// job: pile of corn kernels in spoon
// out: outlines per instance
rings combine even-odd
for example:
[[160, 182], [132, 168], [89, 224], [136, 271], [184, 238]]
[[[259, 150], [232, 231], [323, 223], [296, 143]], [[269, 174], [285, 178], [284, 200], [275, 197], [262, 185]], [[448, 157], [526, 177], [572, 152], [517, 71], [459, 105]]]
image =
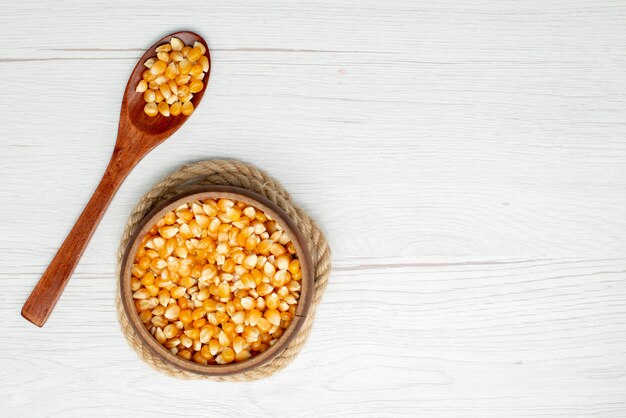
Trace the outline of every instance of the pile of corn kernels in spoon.
[[202, 81], [205, 75], [209, 70], [209, 60], [206, 55], [206, 47], [200, 42], [195, 42], [193, 46], [188, 46], [180, 39], [172, 37], [169, 43], [163, 44], [156, 48], [156, 56], [148, 59], [144, 64], [147, 68], [142, 74], [142, 78], [136, 86], [136, 92], [143, 93], [145, 104], [144, 111], [148, 116], [153, 117], [160, 113], [164, 116], [190, 115], [195, 110], [192, 102], [193, 94], [202, 91], [204, 85]]
[[160, 344], [179, 357], [201, 364], [225, 364], [244, 361], [265, 351], [275, 343], [289, 326], [295, 314], [300, 294], [302, 273], [295, 246], [287, 234], [276, 221], [262, 211], [243, 202], [226, 199], [208, 199], [183, 205], [168, 213], [155, 225], [143, 239], [135, 256], [132, 268], [131, 288], [136, 310], [142, 323]]

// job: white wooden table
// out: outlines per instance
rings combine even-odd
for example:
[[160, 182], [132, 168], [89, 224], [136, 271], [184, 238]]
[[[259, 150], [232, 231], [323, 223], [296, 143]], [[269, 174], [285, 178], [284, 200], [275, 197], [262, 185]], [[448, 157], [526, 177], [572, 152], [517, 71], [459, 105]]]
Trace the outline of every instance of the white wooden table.
[[[557, 1], [353, 1], [209, 2], [9, 0], [0, 3], [0, 110], [3, 134], [0, 138], [1, 271], [0, 417], [304, 416], [626, 417], [626, 2], [597, 0]], [[333, 272], [307, 346], [288, 368], [267, 380], [237, 384], [175, 380], [153, 371], [138, 359], [120, 332], [115, 313], [115, 254], [125, 220], [140, 196], [159, 179], [182, 164], [212, 157], [238, 158], [258, 165], [280, 180], [326, 232], [333, 250]], [[164, 34], [180, 29], [196, 30], [208, 40], [214, 63], [207, 96], [187, 125], [139, 164], [119, 191], [47, 325], [40, 330], [19, 317], [21, 306], [96, 186], [114, 144], [122, 90], [141, 51]]]

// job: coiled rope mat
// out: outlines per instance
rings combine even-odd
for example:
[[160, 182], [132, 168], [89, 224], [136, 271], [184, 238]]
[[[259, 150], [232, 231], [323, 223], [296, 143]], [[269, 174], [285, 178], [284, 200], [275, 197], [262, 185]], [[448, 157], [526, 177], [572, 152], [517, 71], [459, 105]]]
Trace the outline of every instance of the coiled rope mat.
[[141, 198], [127, 222], [121, 241], [118, 253], [118, 275], [121, 274], [121, 262], [134, 230], [149, 212], [161, 202], [181, 193], [191, 186], [200, 185], [229, 185], [244, 188], [264, 196], [282, 208], [296, 224], [306, 239], [314, 266], [315, 286], [309, 314], [298, 334], [281, 354], [258, 368], [229, 376], [202, 376], [179, 369], [163, 361], [144, 346], [130, 325], [121, 302], [119, 280], [116, 300], [118, 317], [123, 332], [132, 348], [136, 351], [139, 357], [155, 369], [169, 375], [185, 379], [208, 379], [220, 381], [249, 381], [266, 377], [281, 369], [293, 360], [305, 343], [312, 326], [315, 310], [320, 301], [329, 276], [331, 264], [330, 249], [324, 236], [313, 220], [300, 208], [294, 204], [286, 190], [277, 182], [264, 172], [251, 165], [233, 160], [207, 160], [183, 166], [163, 179]]

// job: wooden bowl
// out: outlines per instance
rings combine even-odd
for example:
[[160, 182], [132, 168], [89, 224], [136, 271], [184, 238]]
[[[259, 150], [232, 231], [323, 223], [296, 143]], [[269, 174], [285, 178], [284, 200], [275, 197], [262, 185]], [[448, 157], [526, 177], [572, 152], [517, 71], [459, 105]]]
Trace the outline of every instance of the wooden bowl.
[[[123, 259], [120, 276], [121, 299], [125, 313], [136, 334], [151, 352], [173, 367], [196, 374], [208, 376], [220, 376], [231, 375], [257, 368], [278, 356], [289, 344], [298, 333], [305, 320], [310, 308], [314, 287], [313, 265], [307, 242], [295, 224], [281, 208], [266, 198], [248, 190], [230, 186], [196, 186], [168, 200], [150, 212], [137, 228], [130, 240]], [[143, 325], [135, 308], [130, 286], [131, 272], [134, 257], [143, 238], [156, 222], [168, 212], [183, 204], [197, 200], [225, 198], [242, 201], [259, 209], [274, 218], [279, 225], [289, 234], [296, 249], [301, 265], [302, 275], [300, 296], [295, 315], [290, 325], [276, 343], [264, 352], [240, 363], [232, 363], [224, 365], [202, 365], [179, 357], [173, 354], [158, 342]]]

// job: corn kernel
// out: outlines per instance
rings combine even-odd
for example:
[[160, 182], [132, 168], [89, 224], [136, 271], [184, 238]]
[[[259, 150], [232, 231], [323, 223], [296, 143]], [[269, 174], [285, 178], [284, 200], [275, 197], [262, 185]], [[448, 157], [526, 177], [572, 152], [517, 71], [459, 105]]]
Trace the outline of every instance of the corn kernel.
[[170, 57], [173, 62], [179, 62], [184, 58], [181, 51], [173, 51], [171, 52], [170, 53]]
[[183, 115], [191, 115], [193, 112], [194, 108], [193, 104], [189, 101], [187, 101], [182, 104], [182, 106], [181, 111]]
[[198, 47], [193, 47], [187, 54], [187, 59], [192, 62], [194, 62], [203, 55], [203, 54], [202, 50]]
[[[207, 73], [209, 70], [209, 66], [210, 66], [208, 58], [206, 56], [202, 56], [197, 60], [197, 64], [201, 65], [203, 72]], [[250, 218], [253, 218], [253, 216], [250, 216]]]
[[173, 116], [177, 116], [181, 113], [182, 109], [182, 103], [181, 103], [177, 101], [173, 103], [172, 103], [170, 107], [170, 114]]
[[162, 61], [166, 63], [169, 63], [171, 60], [170, 56], [168, 52], [158, 52], [157, 55], [158, 60]]
[[152, 74], [157, 75], [161, 74], [165, 72], [167, 66], [167, 62], [164, 61], [159, 59], [151, 66], [150, 71]]
[[192, 78], [198, 76], [203, 73], [203, 70], [201, 65], [199, 64], [194, 64], [189, 70], [189, 74]]
[[146, 91], [148, 87], [148, 85], [146, 81], [142, 79], [143, 80], [140, 80], [136, 87], [135, 91], [138, 92], [142, 93]]
[[198, 80], [191, 80], [189, 87], [191, 93], [195, 93], [199, 92], [203, 89], [204, 85], [203, 85], [202, 81]]
[[156, 48], [155, 51], [159, 53], [162, 52], [169, 52], [173, 49], [172, 45], [168, 44], [163, 44]]

